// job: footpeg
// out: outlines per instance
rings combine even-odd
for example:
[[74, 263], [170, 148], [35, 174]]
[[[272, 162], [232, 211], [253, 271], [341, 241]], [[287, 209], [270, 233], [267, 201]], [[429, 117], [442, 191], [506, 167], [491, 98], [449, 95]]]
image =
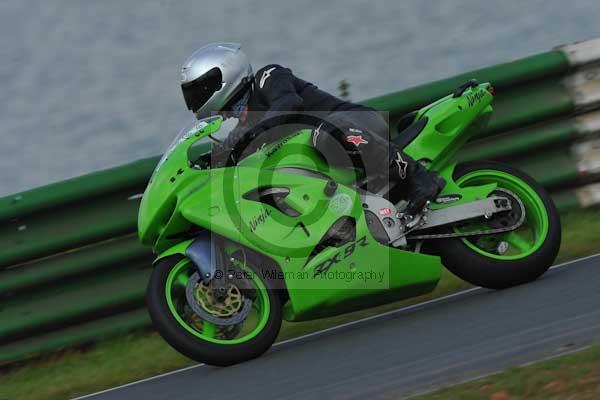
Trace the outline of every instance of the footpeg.
[[408, 214], [399, 213], [398, 217], [405, 231], [411, 230], [416, 227], [424, 224], [427, 220], [427, 214], [430, 210], [429, 205], [430, 207], [430, 201], [427, 201], [425, 205], [421, 211], [415, 216]]
[[427, 223], [427, 212], [429, 212], [428, 207], [425, 207], [422, 212], [418, 214], [414, 217], [410, 215], [406, 215], [399, 217], [401, 236], [391, 242], [393, 247], [407, 247], [407, 240], [406, 236], [411, 232], [419, 229]]

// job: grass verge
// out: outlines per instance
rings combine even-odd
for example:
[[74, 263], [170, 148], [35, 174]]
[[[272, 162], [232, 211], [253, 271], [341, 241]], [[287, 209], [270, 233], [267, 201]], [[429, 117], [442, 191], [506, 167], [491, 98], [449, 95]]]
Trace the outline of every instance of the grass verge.
[[[65, 399], [112, 387], [191, 365], [194, 363], [171, 348], [154, 332], [139, 332], [103, 341], [84, 349], [71, 350], [33, 361], [14, 369], [0, 372], [0, 400], [26, 399], [33, 400], [52, 400]], [[449, 294], [469, 287], [470, 286], [445, 270], [437, 288], [432, 293], [408, 300], [330, 318], [299, 323], [284, 323], [278, 340], [284, 340], [368, 316]], [[593, 232], [600, 232], [600, 211], [578, 210], [563, 216], [563, 244], [557, 261], [561, 262], [598, 252], [599, 248]], [[463, 397], [467, 399], [483, 397]], [[596, 354], [600, 354], [600, 350], [595, 350]]]
[[600, 344], [579, 352], [543, 361], [523, 367], [511, 367], [500, 373], [475, 381], [443, 389], [436, 392], [415, 398], [415, 400], [444, 400], [448, 399], [459, 400], [550, 400], [555, 399], [584, 400], [595, 400], [600, 398]]

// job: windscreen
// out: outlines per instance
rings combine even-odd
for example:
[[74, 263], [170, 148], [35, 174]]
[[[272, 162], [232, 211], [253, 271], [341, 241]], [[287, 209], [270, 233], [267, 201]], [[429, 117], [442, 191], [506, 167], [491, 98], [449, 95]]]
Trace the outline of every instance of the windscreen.
[[[199, 120], [192, 120], [185, 125], [171, 143], [161, 158], [155, 169], [154, 174], [164, 163], [164, 162], [180, 143], [206, 126], [217, 119], [222, 118], [219, 116], [214, 116]], [[208, 136], [201, 138], [194, 144], [193, 148], [209, 148], [212, 144], [223, 141], [237, 124], [237, 119], [231, 118], [225, 121], [224, 121], [219, 130]]]

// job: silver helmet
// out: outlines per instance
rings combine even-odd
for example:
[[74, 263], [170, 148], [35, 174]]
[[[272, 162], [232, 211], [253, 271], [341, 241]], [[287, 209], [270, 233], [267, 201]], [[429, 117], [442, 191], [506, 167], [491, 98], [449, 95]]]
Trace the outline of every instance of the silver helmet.
[[253, 75], [252, 68], [245, 53], [241, 49], [241, 45], [234, 43], [213, 43], [196, 50], [184, 63], [181, 70], [181, 86], [184, 98], [188, 109], [195, 113], [198, 119], [209, 116], [213, 112], [224, 111], [245, 94], [252, 81]]

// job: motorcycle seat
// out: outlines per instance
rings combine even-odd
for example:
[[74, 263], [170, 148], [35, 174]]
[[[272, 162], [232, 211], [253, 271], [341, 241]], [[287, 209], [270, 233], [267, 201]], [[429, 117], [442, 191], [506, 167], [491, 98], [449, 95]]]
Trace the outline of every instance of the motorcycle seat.
[[422, 131], [428, 122], [428, 118], [424, 117], [415, 122], [414, 119], [417, 115], [417, 111], [414, 111], [401, 117], [396, 127], [397, 133], [393, 139], [392, 137], [392, 142], [402, 149], [409, 145]]

